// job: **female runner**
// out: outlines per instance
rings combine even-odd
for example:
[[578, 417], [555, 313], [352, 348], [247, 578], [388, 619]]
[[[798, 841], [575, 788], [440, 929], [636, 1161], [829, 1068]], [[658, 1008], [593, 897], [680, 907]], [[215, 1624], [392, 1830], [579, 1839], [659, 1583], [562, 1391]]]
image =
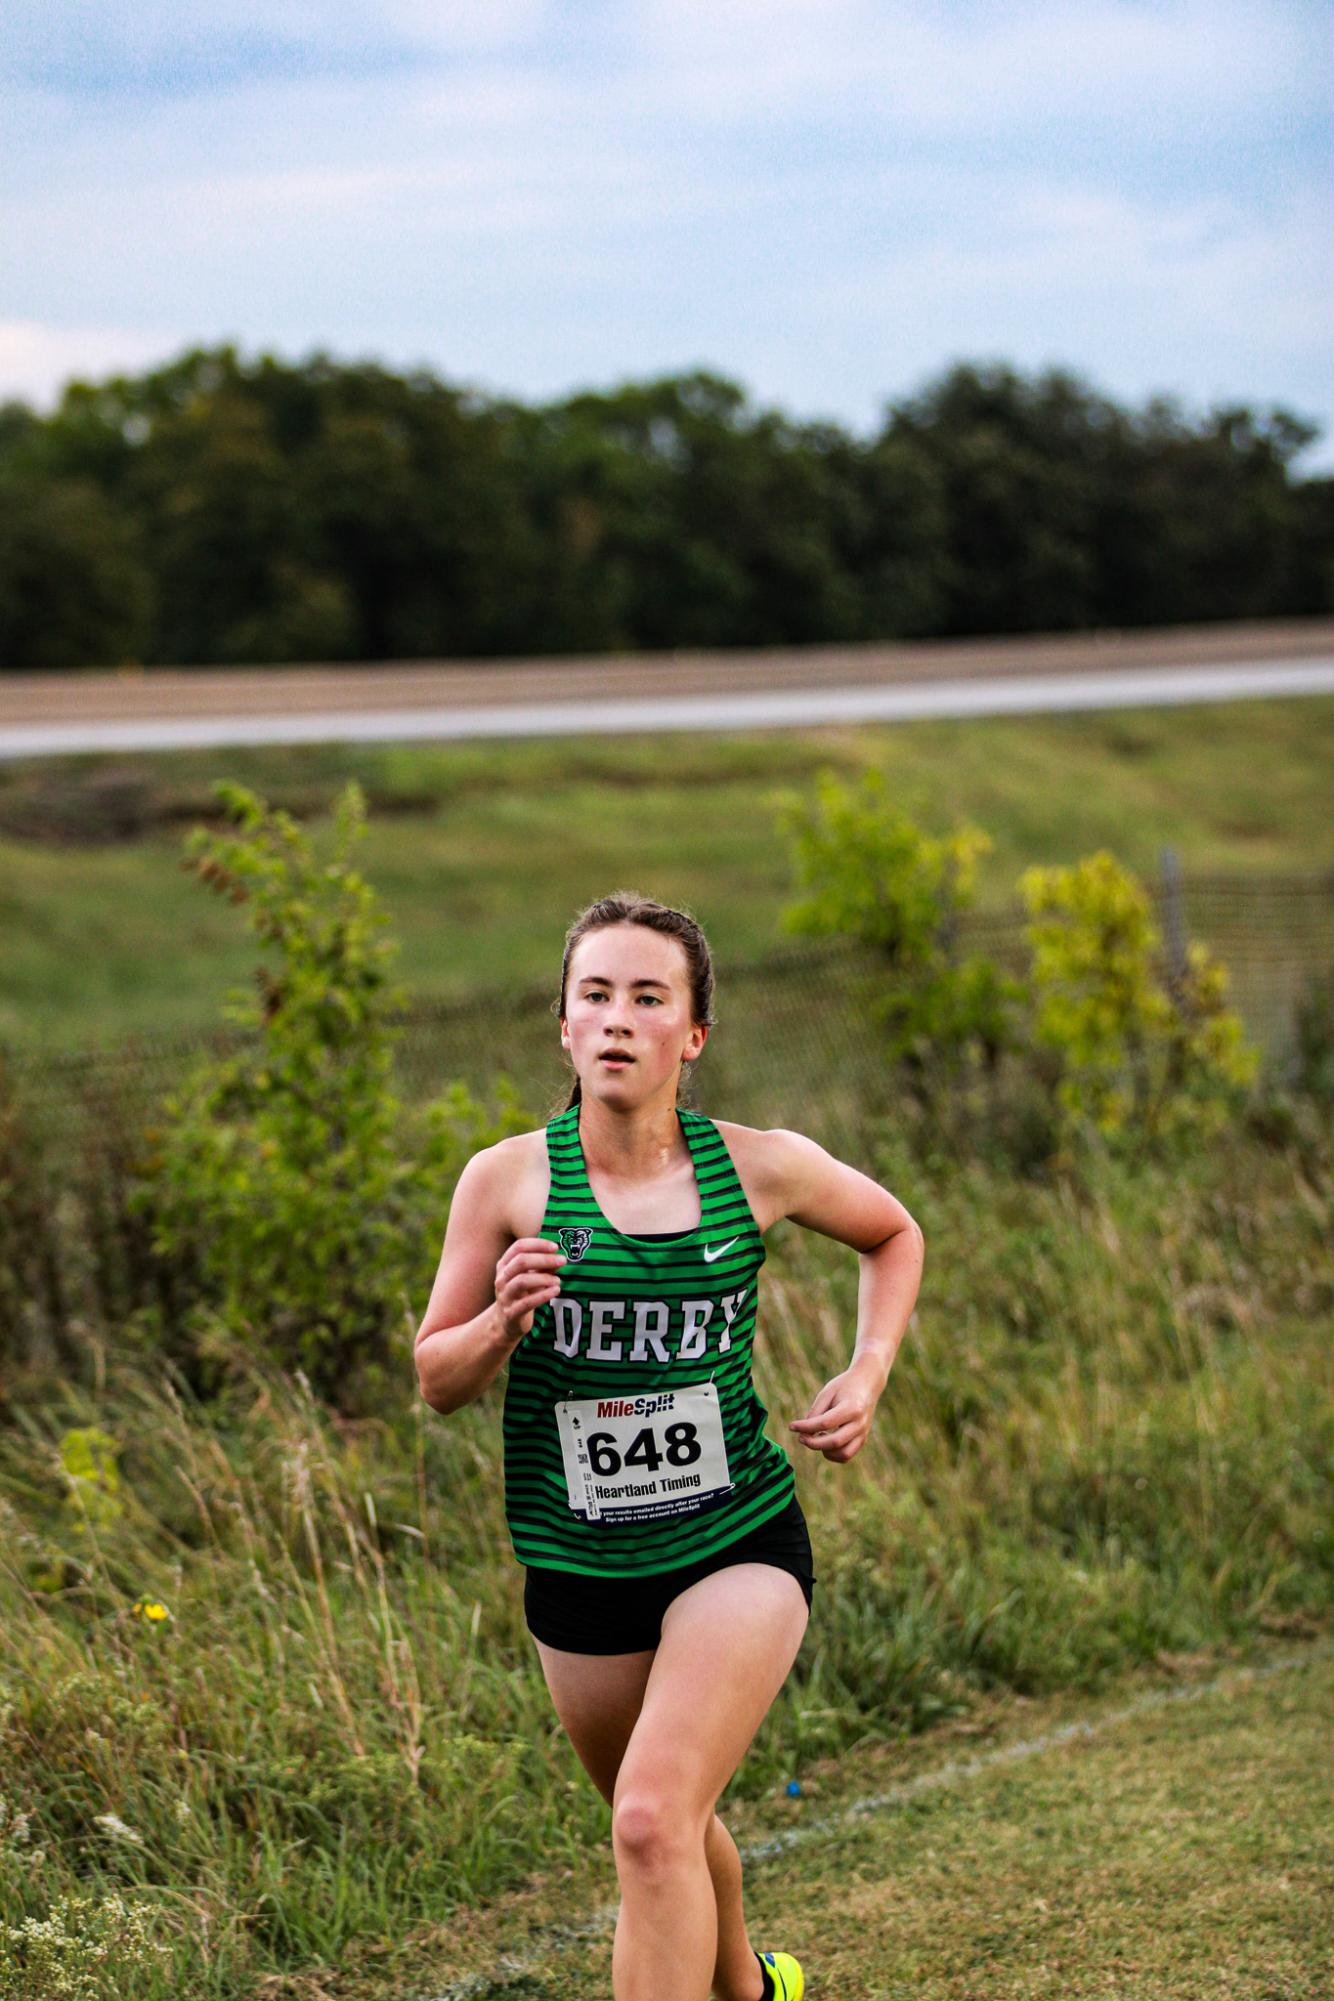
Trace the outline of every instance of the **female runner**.
[[566, 935], [559, 1004], [560, 1034], [576, 1075], [570, 1102], [543, 1127], [479, 1151], [462, 1169], [451, 1204], [440, 1263], [414, 1352], [420, 1390], [431, 1407], [446, 1414], [477, 1398], [508, 1363], [503, 1418], [506, 1523], [525, 1576], [524, 1609], [557, 1714], [590, 1778], [609, 1804], [621, 1900], [611, 1962], [616, 2001], [802, 2001], [804, 1973], [791, 1953], [754, 1951], [743, 1914], [741, 1859], [715, 1806], [787, 1676], [807, 1626], [814, 1588], [811, 1548], [788, 1454], [763, 1431], [767, 1413], [750, 1383], [762, 1234], [783, 1217], [847, 1244], [861, 1255], [858, 1324], [851, 1361], [787, 1427], [802, 1448], [844, 1465], [861, 1449], [919, 1290], [923, 1233], [895, 1196], [803, 1135], [709, 1119], [677, 1103], [683, 1068], [700, 1057], [713, 1021], [713, 972], [705, 937], [689, 915], [625, 891], [589, 905]]

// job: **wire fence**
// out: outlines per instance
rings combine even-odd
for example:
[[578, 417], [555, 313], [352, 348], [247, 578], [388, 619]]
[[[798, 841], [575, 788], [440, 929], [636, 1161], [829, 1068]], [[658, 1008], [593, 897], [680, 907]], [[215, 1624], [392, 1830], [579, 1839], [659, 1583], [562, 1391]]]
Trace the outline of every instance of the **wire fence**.
[[[717, 969], [717, 1022], [696, 1071], [688, 1101], [716, 1114], [759, 1125], [807, 1123], [832, 1133], [853, 1131], [886, 1072], [870, 1005], [894, 974], [884, 958], [856, 945], [797, 945]], [[1205, 943], [1230, 971], [1229, 1000], [1268, 1063], [1281, 1069], [1292, 1057], [1302, 1002], [1334, 966], [1334, 870], [1302, 876], [1182, 876], [1168, 853], [1159, 879], [1147, 885], [1163, 940], [1162, 971], [1168, 977], [1191, 939]], [[509, 986], [452, 999], [420, 997], [399, 1017], [396, 1060], [400, 1089], [413, 1101], [432, 1095], [456, 1079], [485, 1095], [501, 1071], [511, 1076], [536, 1120], [567, 1099], [572, 1073], [558, 1042], [554, 989]], [[74, 1143], [91, 1128], [127, 1132], [153, 1118], [165, 1094], [199, 1056], [238, 1046], [241, 1031], [221, 1029], [187, 1034], [151, 1035], [48, 1054], [0, 1051], [23, 1100], [51, 1144]], [[950, 945], [956, 958], [980, 954], [1017, 976], [1028, 967], [1027, 912], [1017, 905], [960, 914]]]

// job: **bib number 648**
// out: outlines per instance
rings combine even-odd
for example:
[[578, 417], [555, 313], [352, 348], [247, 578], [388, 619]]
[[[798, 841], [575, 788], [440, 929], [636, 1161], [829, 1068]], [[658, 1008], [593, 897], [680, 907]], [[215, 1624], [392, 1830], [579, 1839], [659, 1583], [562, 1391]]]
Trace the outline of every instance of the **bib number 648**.
[[641, 1522], [693, 1511], [732, 1486], [717, 1389], [712, 1380], [656, 1393], [653, 1400], [662, 1406], [652, 1411], [636, 1410], [632, 1398], [611, 1396], [559, 1401], [555, 1407], [570, 1507], [593, 1523]]
[[586, 1444], [593, 1471], [602, 1479], [614, 1478], [624, 1467], [636, 1467], [655, 1473], [664, 1463], [673, 1467], [687, 1467], [699, 1460], [702, 1451], [696, 1425], [685, 1420], [666, 1425], [663, 1435], [664, 1445], [660, 1451], [653, 1426], [645, 1426], [622, 1452], [617, 1449], [616, 1435], [611, 1432], [594, 1432], [587, 1437]]

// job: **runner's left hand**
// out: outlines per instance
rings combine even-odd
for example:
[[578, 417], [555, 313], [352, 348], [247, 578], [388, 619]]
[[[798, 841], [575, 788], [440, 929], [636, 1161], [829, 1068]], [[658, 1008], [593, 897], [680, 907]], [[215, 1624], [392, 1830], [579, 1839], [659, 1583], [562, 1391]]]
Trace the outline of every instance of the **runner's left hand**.
[[806, 1417], [791, 1421], [789, 1427], [804, 1446], [821, 1452], [826, 1459], [836, 1463], [846, 1463], [861, 1449], [867, 1438], [879, 1396], [873, 1384], [863, 1375], [847, 1370], [827, 1383], [817, 1394]]

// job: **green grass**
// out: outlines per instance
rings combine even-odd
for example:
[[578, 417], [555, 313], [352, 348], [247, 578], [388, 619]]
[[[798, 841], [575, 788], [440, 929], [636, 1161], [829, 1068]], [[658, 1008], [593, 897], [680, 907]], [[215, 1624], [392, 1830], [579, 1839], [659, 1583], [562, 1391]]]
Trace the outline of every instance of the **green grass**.
[[[341, 1419], [267, 1372], [242, 1373], [220, 1406], [196, 1406], [128, 1328], [77, 1331], [87, 1366], [6, 1381], [0, 1442], [0, 1922], [47, 1914], [79, 1891], [141, 1896], [169, 1966], [107, 1965], [103, 1991], [147, 2001], [407, 2001], [437, 1991], [461, 1959], [487, 1967], [545, 1911], [572, 1920], [606, 1899], [608, 1819], [555, 1720], [521, 1611], [521, 1573], [505, 1553], [498, 1386], [446, 1421], [417, 1401], [405, 1328], [397, 1354], [404, 1394], [370, 1419]], [[846, 1469], [797, 1458], [819, 1575], [815, 1615], [792, 1675], [725, 1797], [738, 1833], [758, 1836], [805, 1807], [782, 1794], [797, 1775], [811, 1804], [856, 1796], [920, 1760], [1112, 1702], [1128, 1675], [1249, 1653], [1267, 1633], [1329, 1627], [1334, 1409], [1328, 1122], [1249, 1124], [1183, 1163], [1134, 1170], [1100, 1159], [1074, 1180], [1030, 1180], [970, 1161], [928, 1169], [895, 1125], [859, 1161], [902, 1195], [928, 1237], [924, 1290], [865, 1452]], [[556, 978], [563, 928], [583, 901], [622, 884], [689, 904], [724, 964], [772, 946], [791, 885], [772, 802], [825, 764], [885, 767], [903, 806], [935, 833], [968, 816], [994, 835], [982, 899], [1004, 901], [1021, 867], [1109, 847], [1146, 875], [1169, 840], [1189, 870], [1310, 870], [1331, 863], [1324, 797], [1334, 703], [1323, 699], [752, 736], [162, 758], [109, 774], [105, 761], [0, 770], [0, 1035], [45, 1044], [215, 1020], [219, 985], [247, 977], [254, 950], [239, 920], [177, 868], [180, 836], [219, 769], [312, 813], [355, 771], [374, 802], [365, 866], [404, 945], [404, 976], [435, 992]], [[1330, 1944], [1308, 1909], [1321, 1851], [1314, 1677], [1266, 1683], [1249, 1708], [1209, 1702], [978, 1784], [756, 1875], [755, 1913], [812, 1960], [812, 1997], [1151, 1996], [1180, 2001], [1308, 1995]], [[855, 1325], [857, 1261], [838, 1245], [781, 1225], [764, 1276], [755, 1380], [774, 1435], [848, 1359]], [[61, 1469], [61, 1440], [86, 1425], [113, 1441], [118, 1487], [75, 1491]], [[605, 1936], [557, 1977], [497, 1991], [605, 2001]], [[0, 1942], [0, 1994], [26, 1992]]]
[[781, 790], [805, 788], [822, 764], [850, 773], [873, 764], [888, 773], [894, 799], [933, 833], [966, 818], [984, 826], [996, 844], [979, 877], [983, 904], [1007, 903], [1020, 870], [1032, 862], [1068, 862], [1105, 845], [1143, 876], [1153, 875], [1163, 843], [1175, 845], [1187, 871], [1309, 871], [1334, 865], [1327, 801], [1334, 698], [1308, 697], [1152, 709], [808, 730], [447, 746], [342, 747], [59, 761], [0, 769], [0, 1039], [32, 1049], [212, 1023], [222, 989], [247, 977], [251, 946], [235, 916], [178, 867], [183, 827], [208, 808], [211, 778], [232, 775], [304, 813], [323, 810], [347, 774], [361, 778], [373, 805], [364, 862], [402, 946], [399, 973], [412, 988], [441, 994], [557, 979], [564, 929], [586, 901], [623, 885], [690, 907], [705, 926], [720, 964], [748, 959], [781, 942], [780, 915], [794, 891], [786, 844], [775, 835], [774, 804]]
[[[130, 1338], [87, 1335], [89, 1370], [14, 1381], [0, 1444], [0, 1918], [39, 1915], [76, 1889], [138, 1893], [173, 1964], [136, 1975], [136, 2001], [326, 1994], [334, 2001], [388, 2001], [439, 1989], [451, 1940], [472, 1935], [490, 1903], [567, 1869], [561, 1908], [581, 1912], [604, 1864], [609, 1821], [555, 1719], [521, 1612], [521, 1570], [508, 1558], [498, 1451], [501, 1386], [445, 1420], [417, 1400], [406, 1327], [396, 1350], [404, 1394], [368, 1419], [341, 1419], [270, 1374], [243, 1374], [221, 1407], [198, 1408]], [[869, 1757], [1012, 1700], [1099, 1699], [1162, 1656], [1212, 1655], [1330, 1622], [1334, 1439], [1329, 1127], [1312, 1114], [1301, 1146], [1263, 1143], [1248, 1125], [1175, 1167], [1092, 1159], [1077, 1178], [1037, 1182], [965, 1162], [927, 1176], [892, 1129], [866, 1163], [902, 1196], [927, 1233], [925, 1288], [863, 1453], [846, 1468], [800, 1454], [795, 1467], [816, 1553], [816, 1609], [792, 1674], [724, 1798], [754, 1829], [773, 1824], [776, 1797], [793, 1775], [829, 1792], [866, 1789]], [[809, 1855], [767, 1914], [787, 1910], [832, 1992], [890, 1993], [890, 1968], [955, 2001], [993, 1992], [1196, 1996], [1306, 1994], [1294, 1972], [1320, 1943], [1309, 1921], [1279, 1950], [1284, 1875], [1296, 1901], [1309, 1888], [1312, 1739], [1306, 1712], [1278, 1710], [1210, 1764], [1204, 1724], [1188, 1768], [1132, 1731], [1085, 1760], [1083, 1788], [1059, 1763], [913, 1817], [916, 1845]], [[855, 1327], [857, 1260], [829, 1240], [780, 1225], [763, 1283], [755, 1381], [774, 1436], [848, 1360]], [[61, 1438], [92, 1424], [112, 1440], [119, 1482], [80, 1499], [61, 1470]], [[1246, 1934], [1232, 1900], [1249, 1885], [1263, 1891], [1262, 1925]], [[1115, 1985], [1119, 1909], [1137, 1971]], [[1163, 1882], [1184, 1887], [1170, 1931]], [[133, 1609], [146, 1596], [170, 1615], [152, 1623]]]
[[[1308, 1648], [1269, 1640], [1243, 1665], [1207, 1655], [1167, 1659], [1126, 1678], [1103, 1698], [999, 1699], [902, 1746], [876, 1747], [807, 1772], [799, 1801], [774, 1793], [738, 1805], [727, 1817], [740, 1846], [795, 1834], [795, 1845], [746, 1866], [751, 1941], [799, 1956], [812, 1997], [844, 1995], [870, 2001], [1022, 2001], [1058, 1993], [1064, 2001], [1239, 2001], [1239, 1996], [1308, 2001], [1334, 1976], [1334, 1920], [1328, 1894], [1334, 1862], [1327, 1724], [1334, 1698], [1334, 1653], [1328, 1637]], [[477, 2000], [611, 2001], [610, 1948], [618, 1886], [608, 1846], [583, 1867], [539, 1871], [529, 1887], [478, 1912], [460, 1936], [418, 1941], [403, 2001], [472, 1973], [483, 1983]], [[341, 1990], [347, 2001], [373, 2001], [384, 1990], [366, 1961]], [[871, 1814], [847, 1813], [859, 1801], [892, 1796]], [[509, 1958], [527, 1970], [486, 1981]]]

